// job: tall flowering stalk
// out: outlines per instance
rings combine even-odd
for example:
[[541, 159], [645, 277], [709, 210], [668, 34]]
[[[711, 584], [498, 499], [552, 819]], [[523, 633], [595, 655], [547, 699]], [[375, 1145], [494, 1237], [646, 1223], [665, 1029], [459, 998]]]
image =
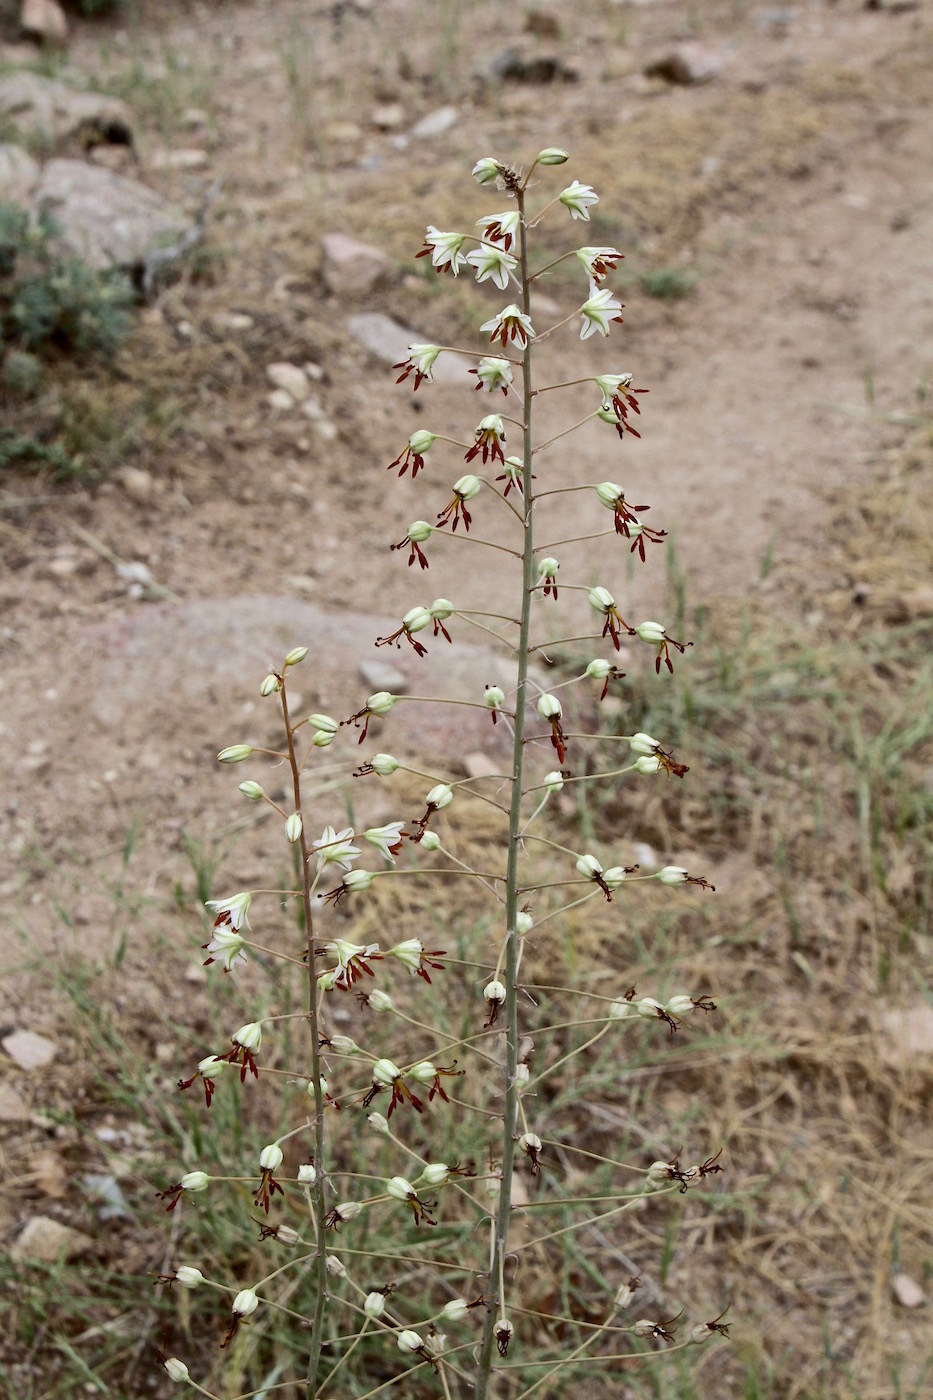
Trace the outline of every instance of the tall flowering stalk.
[[[299, 1273], [310, 1279], [312, 1303], [297, 1319], [309, 1351], [303, 1386], [308, 1399], [342, 1395], [340, 1370], [363, 1342], [382, 1337], [400, 1359], [399, 1387], [416, 1371], [437, 1376], [437, 1394], [488, 1398], [503, 1357], [537, 1369], [524, 1397], [557, 1380], [566, 1364], [615, 1358], [620, 1335], [636, 1357], [645, 1342], [690, 1345], [728, 1334], [720, 1315], [677, 1336], [681, 1318], [624, 1320], [639, 1287], [637, 1276], [619, 1284], [600, 1324], [546, 1366], [534, 1355], [515, 1284], [507, 1276], [518, 1164], [539, 1178], [550, 1146], [531, 1125], [525, 1099], [545, 1077], [628, 1022], [650, 1022], [671, 1034], [714, 1002], [703, 992], [659, 1000], [630, 988], [592, 997], [584, 1020], [600, 1027], [584, 1042], [532, 1078], [519, 999], [523, 950], [535, 924], [528, 896], [549, 902], [552, 888], [572, 887], [539, 922], [543, 924], [594, 898], [613, 903], [626, 883], [652, 878], [662, 886], [711, 888], [703, 877], [670, 865], [651, 876], [531, 834], [531, 827], [563, 783], [630, 775], [684, 778], [688, 768], [648, 733], [617, 736], [568, 733], [559, 689], [596, 682], [601, 700], [622, 674], [616, 663], [624, 637], [649, 646], [659, 675], [689, 646], [653, 620], [630, 624], [605, 585], [566, 581], [551, 550], [574, 539], [536, 546], [534, 528], [542, 501], [567, 489], [591, 492], [612, 518], [598, 534], [621, 539], [640, 560], [666, 533], [643, 522], [648, 504], [634, 504], [613, 480], [552, 488], [540, 466], [542, 452], [590, 419], [636, 438], [641, 394], [627, 371], [535, 386], [531, 368], [537, 345], [566, 322], [542, 331], [533, 324], [533, 288], [554, 263], [532, 271], [528, 235], [552, 207], [586, 223], [598, 194], [576, 179], [531, 218], [526, 207], [533, 171], [566, 163], [565, 151], [542, 150], [526, 173], [489, 157], [473, 168], [478, 183], [499, 189], [510, 208], [478, 219], [479, 236], [428, 228], [420, 255], [440, 273], [489, 281], [513, 298], [481, 327], [488, 340], [484, 353], [417, 342], [396, 369], [415, 391], [431, 381], [440, 354], [463, 356], [478, 391], [506, 399], [502, 411], [485, 414], [466, 443], [421, 429], [389, 466], [417, 478], [437, 443], [454, 443], [470, 471], [458, 477], [434, 524], [419, 518], [393, 547], [422, 575], [436, 534], [447, 532], [522, 560], [518, 617], [458, 606], [444, 598], [414, 605], [376, 646], [410, 647], [419, 662], [462, 619], [507, 642], [516, 665], [511, 689], [489, 684], [479, 697], [438, 703], [468, 704], [512, 728], [505, 870], [477, 871], [445, 846], [437, 829], [465, 782], [443, 773], [426, 774], [388, 753], [363, 750], [373, 718], [390, 723], [396, 705], [429, 703], [422, 697], [378, 691], [344, 720], [320, 712], [295, 719], [288, 700], [288, 676], [308, 653], [296, 647], [259, 687], [280, 704], [286, 746], [276, 751], [236, 743], [218, 755], [225, 764], [266, 756], [287, 764], [292, 786], [287, 807], [250, 778], [239, 785], [246, 799], [273, 806], [298, 857], [297, 887], [283, 891], [244, 891], [209, 902], [214, 918], [204, 960], [227, 973], [239, 970], [254, 950], [301, 968], [307, 987], [307, 1057], [285, 1075], [308, 1085], [304, 1120], [262, 1149], [249, 1187], [265, 1239], [293, 1253], [259, 1280], [210, 1281], [194, 1263], [182, 1263], [161, 1282], [220, 1288], [232, 1297], [223, 1347], [276, 1306], [275, 1281]], [[477, 879], [501, 911], [504, 931], [484, 965], [475, 1027], [462, 1039], [446, 1031], [438, 986], [456, 959], [414, 936], [363, 943], [336, 934], [332, 910], [365, 897], [375, 881], [413, 875], [407, 852], [439, 859], [423, 875]], [[400, 1207], [407, 1225], [430, 1230], [448, 1198], [489, 1229], [485, 1259], [472, 1266], [453, 1258], [445, 1265], [474, 1280], [473, 1297], [408, 1297], [390, 1278], [374, 1290], [370, 1271], [390, 1268], [393, 1250], [369, 1251], [356, 1223]], [[302, 780], [319, 749], [351, 745], [353, 777], [389, 780], [400, 770], [430, 780], [420, 815], [361, 831], [328, 824], [313, 838]], [[531, 682], [528, 661], [544, 645], [590, 643], [594, 636], [534, 640], [531, 613], [537, 600], [557, 600], [559, 587], [584, 593], [605, 651], [548, 692]], [[263, 1042], [285, 1017], [270, 1016], [241, 1025], [179, 1088], [202, 1087], [208, 1110], [220, 1078], [248, 1081], [270, 1072], [263, 1064]], [[586, 1197], [560, 1199], [582, 1213], [571, 1228], [628, 1210], [647, 1191], [685, 1191], [722, 1171], [719, 1151], [690, 1166], [674, 1158], [643, 1165], [635, 1188], [620, 1189], [600, 1216]], [[422, 1150], [404, 1130], [412, 1115], [423, 1125], [441, 1103], [500, 1125], [487, 1144], [487, 1167], [456, 1158], [447, 1137]], [[571, 248], [589, 283], [576, 311], [580, 340], [609, 334], [623, 307], [604, 282], [623, 255], [612, 247]], [[359, 1112], [395, 1155], [395, 1174], [383, 1179], [342, 1169], [339, 1123]], [[253, 902], [265, 895], [300, 901], [305, 935], [303, 949], [260, 945], [252, 933]], [[532, 413], [539, 394], [594, 386], [592, 411], [546, 442], [535, 442]], [[522, 531], [518, 547], [509, 549], [470, 532], [483, 503], [497, 496]], [[192, 1165], [161, 1194], [169, 1211], [194, 1202], [214, 1185], [208, 1173]], [[622, 745], [626, 758], [603, 773], [574, 772], [579, 749], [590, 739]], [[366, 1019], [367, 1045], [340, 1031], [333, 1003], [352, 993]], [[526, 852], [532, 840], [564, 863], [560, 880], [534, 881]], [[529, 779], [526, 753], [540, 743], [551, 747], [558, 765], [540, 781]], [[393, 968], [416, 979], [422, 998], [394, 997], [384, 988]], [[308, 1236], [275, 1218], [283, 1201], [304, 1202]], [[405, 1054], [375, 1027], [423, 1037], [420, 1055]], [[178, 1357], [163, 1360], [171, 1378], [211, 1397]], [[494, 1070], [496, 1111], [476, 1103]], [[521, 432], [521, 454], [508, 452], [513, 426]], [[632, 1165], [603, 1158], [615, 1171], [632, 1173]], [[543, 1039], [560, 1024], [530, 1027]], [[364, 1394], [382, 1393], [395, 1383], [382, 1381]], [[375, 870], [360, 864], [365, 855], [382, 861]], [[461, 1329], [453, 1344], [441, 1326]]]

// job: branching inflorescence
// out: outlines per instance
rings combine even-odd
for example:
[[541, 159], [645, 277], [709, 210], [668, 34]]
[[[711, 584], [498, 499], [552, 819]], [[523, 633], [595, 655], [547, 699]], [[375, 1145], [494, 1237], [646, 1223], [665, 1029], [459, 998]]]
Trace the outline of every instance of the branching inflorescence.
[[[573, 321], [582, 340], [611, 333], [623, 306], [605, 284], [623, 256], [615, 247], [579, 247], [534, 270], [533, 230], [548, 213], [586, 222], [597, 193], [576, 180], [536, 211], [527, 209], [533, 173], [566, 163], [566, 152], [546, 148], [525, 173], [490, 157], [472, 171], [480, 186], [500, 191], [507, 208], [478, 218], [474, 235], [428, 228], [420, 253], [440, 273], [491, 281], [508, 303], [482, 325], [479, 350], [417, 343], [394, 369], [416, 393], [431, 383], [439, 355], [463, 359], [465, 384], [498, 404], [461, 443], [421, 429], [388, 466], [430, 491], [435, 457], [450, 449], [471, 470], [458, 476], [433, 518], [415, 520], [394, 548], [427, 571], [426, 542], [444, 534], [502, 550], [513, 573], [512, 612], [485, 612], [440, 598], [414, 605], [376, 646], [410, 646], [420, 661], [463, 620], [507, 644], [515, 679], [454, 701], [484, 710], [512, 734], [512, 758], [494, 804], [508, 825], [499, 868], [478, 871], [443, 842], [443, 813], [465, 791], [451, 772], [425, 774], [387, 752], [366, 752], [372, 718], [390, 722], [396, 704], [439, 703], [379, 690], [348, 718], [292, 713], [289, 676], [309, 652], [297, 646], [259, 688], [280, 705], [285, 744], [278, 751], [237, 743], [219, 753], [224, 764], [270, 755], [291, 775], [288, 801], [275, 800], [252, 778], [239, 785], [246, 799], [273, 807], [296, 857], [297, 880], [290, 890], [243, 891], [214, 901], [204, 964], [238, 976], [253, 952], [291, 965], [306, 981], [307, 1010], [248, 1022], [204, 1056], [178, 1088], [203, 1090], [206, 1112], [224, 1078], [240, 1094], [255, 1080], [306, 1087], [304, 1110], [260, 1152], [247, 1177], [214, 1178], [194, 1162], [161, 1195], [167, 1210], [190, 1209], [223, 1184], [242, 1192], [260, 1214], [261, 1239], [276, 1251], [263, 1278], [206, 1278], [200, 1267], [184, 1262], [159, 1282], [219, 1289], [230, 1297], [223, 1348], [282, 1304], [281, 1280], [304, 1279], [307, 1309], [289, 1308], [308, 1362], [298, 1383], [308, 1398], [344, 1396], [342, 1366], [379, 1348], [373, 1383], [354, 1394], [405, 1393], [414, 1372], [439, 1395], [487, 1397], [503, 1363], [526, 1382], [519, 1395], [557, 1394], [567, 1367], [638, 1359], [647, 1342], [675, 1348], [727, 1335], [727, 1323], [631, 1317], [638, 1276], [593, 1301], [587, 1322], [537, 1312], [523, 1304], [521, 1258], [531, 1246], [620, 1217], [648, 1192], [685, 1192], [722, 1172], [718, 1150], [695, 1166], [672, 1159], [639, 1164], [599, 1159], [614, 1174], [612, 1196], [561, 1196], [561, 1173], [547, 1136], [542, 1081], [627, 1023], [656, 1023], [668, 1035], [716, 1005], [702, 990], [659, 1000], [628, 987], [588, 995], [575, 1021], [541, 1025], [521, 974], [522, 953], [534, 928], [545, 939], [568, 910], [593, 898], [613, 904], [634, 881], [711, 890], [708, 880], [676, 865], [648, 872], [564, 847], [530, 830], [564, 784], [630, 776], [684, 777], [689, 769], [652, 735], [577, 734], [556, 691], [579, 683], [600, 701], [619, 678], [623, 638], [646, 644], [659, 674], [690, 646], [653, 620], [630, 624], [605, 585], [560, 577], [560, 589], [581, 589], [596, 619], [597, 633], [557, 639], [564, 647], [595, 641], [603, 652], [549, 691], [533, 682], [529, 662], [556, 639], [539, 635], [538, 620], [558, 597], [560, 539], [538, 548], [534, 529], [561, 490], [589, 491], [613, 523], [603, 533], [641, 560], [665, 536], [614, 480], [553, 486], [544, 449], [591, 419], [634, 437], [643, 394], [628, 370], [540, 385], [531, 372], [539, 343]], [[355, 940], [342, 934], [375, 882], [419, 876], [477, 880], [495, 912], [495, 931], [480, 963], [463, 964], [475, 997], [466, 1032], [441, 1015], [441, 989], [456, 960], [450, 948], [427, 946], [419, 935]], [[311, 819], [307, 795], [317, 753], [342, 744], [354, 780], [417, 774], [429, 783], [418, 812], [361, 831]], [[566, 258], [583, 267], [578, 310], [548, 329], [539, 325], [533, 298], [540, 277]], [[520, 1170], [547, 1188], [573, 1221], [559, 1231], [534, 1228], [515, 1240], [515, 1174]], [[297, 901], [304, 933], [300, 944], [257, 942], [249, 917], [265, 899], [270, 908]], [[533, 409], [541, 394], [562, 392], [589, 412], [547, 441], [536, 440]], [[534, 1042], [567, 1025], [594, 1027], [589, 1039], [532, 1073]], [[448, 1257], [419, 1266], [410, 1254], [440, 1221], [466, 1223]], [[392, 1166], [383, 1178], [342, 1169], [362, 1128]], [[514, 535], [508, 546], [481, 539], [485, 511], [506, 507]], [[573, 1338], [560, 1352], [537, 1350], [535, 1322], [544, 1316]], [[292, 1064], [270, 1068], [264, 1049], [292, 1021]], [[397, 1220], [398, 1250], [368, 1248], [373, 1219]], [[458, 1124], [472, 1115], [484, 1150], [458, 1156]], [[625, 761], [594, 773], [595, 741], [622, 745]], [[171, 1378], [210, 1396], [178, 1357], [162, 1362]], [[543, 775], [533, 765], [550, 746], [558, 766]], [[532, 853], [544, 845], [549, 869], [536, 877]], [[362, 1042], [343, 1032], [351, 1005]], [[428, 1126], [440, 1111], [446, 1116], [433, 1137]]]

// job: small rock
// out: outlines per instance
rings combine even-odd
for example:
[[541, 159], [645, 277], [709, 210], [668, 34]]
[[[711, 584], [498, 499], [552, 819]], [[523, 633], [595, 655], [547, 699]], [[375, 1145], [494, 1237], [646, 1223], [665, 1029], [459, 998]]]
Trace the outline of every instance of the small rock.
[[52, 1062], [59, 1052], [59, 1046], [47, 1039], [29, 1030], [17, 1030], [4, 1037], [0, 1043], [8, 1056], [23, 1069], [29, 1071], [43, 1067]]
[[44, 144], [79, 140], [84, 147], [106, 143], [133, 145], [133, 135], [130, 109], [122, 101], [97, 93], [81, 91], [62, 82], [20, 69], [0, 78], [0, 118], [27, 140], [31, 138]]
[[32, 1159], [31, 1168], [33, 1183], [42, 1195], [54, 1199], [61, 1199], [67, 1194], [68, 1174], [62, 1157], [53, 1149], [46, 1149], [35, 1154]]
[[50, 561], [47, 567], [48, 573], [56, 577], [69, 577], [77, 572], [80, 563], [76, 556], [58, 556]]
[[205, 150], [198, 148], [180, 148], [172, 150], [165, 150], [154, 152], [149, 159], [150, 168], [163, 171], [186, 171], [204, 169], [209, 163], [209, 156]]
[[27, 1103], [10, 1084], [0, 1082], [0, 1122], [24, 1122], [29, 1119], [30, 1113]]
[[911, 1277], [903, 1273], [898, 1273], [892, 1277], [891, 1285], [894, 1298], [901, 1307], [914, 1309], [922, 1306], [926, 1300], [924, 1292], [920, 1285]]
[[62, 45], [67, 44], [68, 34], [67, 18], [56, 0], [24, 0], [20, 16], [20, 29], [24, 36], [42, 43]]
[[432, 139], [444, 135], [456, 125], [459, 115], [457, 108], [448, 105], [436, 109], [427, 114], [416, 123], [410, 132], [415, 139]]
[[147, 502], [152, 498], [154, 487], [154, 481], [152, 475], [146, 470], [126, 465], [118, 474], [120, 482], [127, 494], [133, 499], [141, 503]]
[[406, 677], [402, 671], [388, 662], [377, 660], [367, 660], [359, 664], [359, 672], [362, 678], [373, 692], [383, 690], [393, 693], [398, 693], [404, 691], [406, 684]]
[[267, 401], [270, 406], [278, 411], [289, 411], [295, 407], [295, 401], [286, 389], [276, 389], [267, 396]]
[[62, 1257], [67, 1260], [80, 1256], [95, 1246], [92, 1238], [82, 1232], [67, 1226], [49, 1217], [33, 1216], [27, 1222], [19, 1236], [10, 1247], [10, 1258], [17, 1263], [53, 1263]]
[[207, 126], [209, 121], [209, 113], [201, 108], [189, 107], [182, 112], [180, 118], [180, 124], [190, 129], [195, 129]]
[[144, 588], [150, 586], [154, 581], [149, 567], [141, 561], [136, 560], [116, 563], [115, 568], [116, 572], [121, 579], [132, 586], [134, 585]]
[[315, 433], [324, 441], [334, 441], [338, 435], [338, 430], [335, 424], [326, 419], [317, 419], [313, 425]]
[[313, 396], [309, 396], [301, 405], [301, 412], [310, 419], [318, 421], [322, 421], [327, 417], [323, 406], [319, 400]]
[[299, 593], [307, 595], [314, 593], [317, 587], [316, 579], [310, 575], [291, 575], [286, 580], [288, 587]]
[[220, 312], [210, 316], [210, 325], [216, 332], [237, 332], [251, 329], [255, 323], [254, 318], [247, 314], [234, 312]]
[[536, 9], [531, 9], [526, 14], [524, 27], [527, 32], [542, 38], [559, 39], [561, 34], [560, 23], [556, 15], [544, 10]]
[[885, 1063], [892, 1066], [910, 1066], [933, 1056], [933, 1008], [925, 1003], [919, 1003], [911, 1007], [886, 1010], [881, 1015], [881, 1032], [880, 1055]]
[[[393, 365], [403, 362], [408, 356], [408, 344], [425, 342], [425, 336], [407, 328], [383, 313], [360, 313], [349, 318], [348, 325], [351, 335], [372, 354], [386, 364]], [[462, 387], [469, 382], [464, 364], [457, 355], [441, 355], [433, 366], [433, 379], [436, 384], [455, 384]]]
[[301, 402], [309, 396], [310, 386], [306, 372], [298, 366], [289, 362], [276, 362], [266, 366], [266, 375], [270, 382], [278, 389], [286, 391], [294, 402]]
[[481, 751], [473, 751], [465, 755], [463, 759], [463, 766], [469, 778], [480, 778], [493, 776], [499, 774], [503, 771], [502, 762]]
[[399, 103], [387, 103], [377, 107], [370, 113], [370, 122], [372, 126], [381, 131], [395, 131], [405, 122], [405, 108]]
[[357, 146], [363, 136], [362, 130], [358, 124], [352, 121], [344, 120], [336, 120], [326, 124], [323, 129], [323, 134], [330, 143], [340, 146]]
[[188, 217], [139, 182], [82, 160], [55, 159], [47, 161], [33, 195], [34, 206], [47, 209], [58, 228], [54, 246], [61, 252], [77, 256], [96, 270], [114, 266], [143, 267], [157, 252], [182, 243], [191, 231]]
[[577, 82], [579, 75], [576, 70], [563, 62], [558, 54], [543, 55], [514, 48], [509, 48], [502, 51], [493, 58], [484, 71], [480, 69], [477, 73], [478, 78], [498, 83], [505, 81], [541, 85], [556, 82]]
[[711, 81], [721, 67], [721, 60], [716, 54], [698, 42], [690, 41], [679, 45], [655, 58], [645, 65], [643, 71], [646, 76], [662, 78], [668, 82], [681, 85], [698, 85]]
[[387, 271], [390, 265], [388, 257], [377, 247], [360, 242], [340, 232], [325, 234], [321, 244], [324, 258], [323, 269], [323, 280], [328, 291], [334, 294], [364, 293], [371, 289]]

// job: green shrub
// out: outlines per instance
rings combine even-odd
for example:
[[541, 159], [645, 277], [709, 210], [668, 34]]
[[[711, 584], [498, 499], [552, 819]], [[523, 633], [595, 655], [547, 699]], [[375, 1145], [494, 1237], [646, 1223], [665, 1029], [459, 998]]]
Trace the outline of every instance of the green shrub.
[[9, 356], [15, 352], [43, 356], [54, 350], [68, 354], [97, 354], [112, 356], [129, 328], [134, 291], [128, 279], [121, 273], [93, 271], [77, 258], [63, 256], [54, 249], [55, 224], [45, 213], [33, 221], [27, 211], [15, 204], [0, 203], [0, 352], [4, 351], [3, 381], [10, 382]]

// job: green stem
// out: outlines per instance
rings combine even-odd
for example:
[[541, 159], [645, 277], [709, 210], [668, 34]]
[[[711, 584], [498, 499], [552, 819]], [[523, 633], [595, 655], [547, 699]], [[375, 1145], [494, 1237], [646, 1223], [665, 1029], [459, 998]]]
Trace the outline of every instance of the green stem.
[[[323, 1339], [323, 1319], [327, 1279], [326, 1269], [324, 1175], [325, 1140], [324, 1135], [324, 1100], [322, 1091], [314, 949], [311, 876], [305, 824], [303, 819], [299, 841], [302, 867], [301, 872], [302, 898], [305, 918], [309, 1008], [308, 1012], [311, 1040], [311, 1080], [313, 1085], [315, 1110], [314, 1132], [316, 1179], [310, 1193], [313, 1205], [316, 1247], [311, 1269], [315, 1284], [315, 1300], [311, 1331], [306, 1388], [307, 1400], [314, 1400], [318, 1392], [318, 1377]], [[280, 695], [288, 745], [288, 757], [293, 783], [294, 810], [301, 814], [301, 769], [294, 746], [294, 731], [289, 718], [284, 676]]]
[[[519, 947], [516, 931], [519, 893], [519, 861], [521, 846], [524, 737], [531, 612], [535, 578], [533, 538], [532, 429], [532, 398], [531, 375], [532, 343], [530, 338], [523, 353], [523, 568], [522, 607], [519, 632], [515, 708], [512, 786], [509, 819], [509, 839], [506, 884], [506, 939], [503, 975], [506, 988], [505, 1015], [506, 1063], [501, 1162], [501, 1186], [495, 1221], [489, 1276], [491, 1288], [502, 1278], [509, 1232], [518, 1099], [517, 1080], [519, 1034], [517, 984]], [[489, 1400], [496, 1321], [506, 1311], [503, 1297], [487, 1313], [476, 1373], [474, 1400]], [[516, 192], [520, 219], [520, 258], [523, 312], [530, 317], [530, 288], [523, 188]]]

